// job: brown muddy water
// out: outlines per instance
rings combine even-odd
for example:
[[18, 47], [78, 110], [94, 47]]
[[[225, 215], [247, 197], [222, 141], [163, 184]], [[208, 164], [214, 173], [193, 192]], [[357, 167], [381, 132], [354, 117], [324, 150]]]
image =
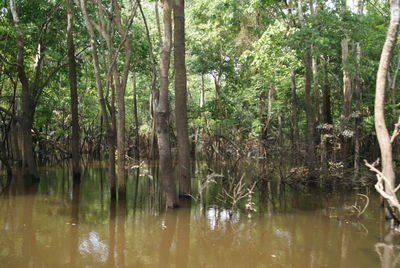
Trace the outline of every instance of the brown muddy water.
[[[181, 202], [181, 208], [166, 212], [163, 206], [163, 198], [156, 169], [145, 166], [130, 171], [128, 181], [128, 197], [125, 204], [110, 203], [105, 169], [96, 166], [86, 169], [80, 187], [72, 187], [72, 179], [67, 169], [51, 169], [41, 170], [41, 183], [30, 188], [17, 178], [0, 196], [0, 267], [352, 267], [400, 267], [400, 250], [398, 236], [388, 232], [384, 225], [377, 195], [367, 188], [350, 191], [331, 190], [327, 191], [312, 190], [304, 187], [286, 186], [271, 182], [259, 183], [251, 196], [244, 198], [233, 212], [229, 202], [223, 202], [222, 188], [228, 183], [220, 176], [207, 176], [216, 180], [205, 187], [202, 195], [196, 194], [202, 187], [201, 180], [208, 175], [219, 173], [202, 166], [194, 178], [195, 200]], [[365, 198], [356, 194], [360, 192], [369, 194], [370, 205], [364, 214], [358, 219], [352, 205], [362, 209]]]

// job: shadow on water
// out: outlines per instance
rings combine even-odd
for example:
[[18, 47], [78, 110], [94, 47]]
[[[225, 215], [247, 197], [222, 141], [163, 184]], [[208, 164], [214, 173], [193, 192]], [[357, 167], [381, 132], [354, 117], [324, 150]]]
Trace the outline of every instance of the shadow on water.
[[116, 204], [115, 200], [111, 200], [110, 205], [110, 210], [109, 229], [109, 250], [108, 263], [110, 267], [115, 267], [115, 263], [116, 239]]
[[[15, 176], [8, 189], [0, 197], [0, 266], [9, 267], [224, 267], [393, 267], [400, 265], [400, 243], [398, 235], [387, 231], [383, 221], [377, 195], [370, 194], [370, 206], [360, 219], [355, 218], [350, 209], [361, 202], [357, 197], [357, 192], [345, 191], [330, 192], [284, 185], [266, 177], [257, 184], [251, 201], [255, 203], [253, 211], [246, 209], [247, 198], [232, 212], [228, 204], [221, 202], [219, 195], [224, 184], [229, 178], [225, 169], [196, 163], [196, 175], [193, 182], [195, 199], [180, 199], [180, 209], [164, 211], [163, 206], [163, 195], [157, 175], [158, 171], [155, 165], [144, 165], [129, 172], [127, 188], [128, 192], [126, 201], [111, 201], [106, 172], [102, 167], [87, 167], [80, 183], [74, 183], [71, 174], [65, 169], [47, 169], [41, 171], [41, 184], [29, 184]], [[201, 179], [211, 174], [225, 174], [225, 178], [210, 176], [216, 181], [208, 185], [200, 196]], [[250, 178], [255, 172], [248, 172]]]

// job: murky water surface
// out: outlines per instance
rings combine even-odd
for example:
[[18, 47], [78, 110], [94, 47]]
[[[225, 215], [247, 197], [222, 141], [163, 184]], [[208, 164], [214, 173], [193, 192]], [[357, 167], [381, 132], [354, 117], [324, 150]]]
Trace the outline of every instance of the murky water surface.
[[[400, 262], [400, 251], [397, 246], [398, 238], [385, 230], [376, 194], [370, 193], [370, 205], [359, 220], [352, 206], [361, 209], [366, 199], [355, 192], [332, 191], [325, 192], [264, 182], [257, 185], [251, 198], [246, 197], [235, 212], [230, 211], [230, 203], [223, 203], [220, 188], [228, 183], [220, 177], [212, 177], [215, 181], [199, 195], [195, 192], [197, 200], [181, 202], [182, 208], [171, 212], [165, 212], [159, 182], [154, 169], [144, 167], [129, 171], [128, 198], [126, 204], [114, 204], [110, 202], [105, 169], [92, 167], [86, 170], [80, 187], [72, 187], [72, 181], [66, 169], [54, 169], [42, 170], [42, 181], [35, 187], [25, 187], [21, 181], [15, 180], [0, 197], [0, 267], [397, 267]], [[203, 187], [196, 178], [193, 184], [197, 190]], [[209, 170], [195, 177], [204, 177]]]

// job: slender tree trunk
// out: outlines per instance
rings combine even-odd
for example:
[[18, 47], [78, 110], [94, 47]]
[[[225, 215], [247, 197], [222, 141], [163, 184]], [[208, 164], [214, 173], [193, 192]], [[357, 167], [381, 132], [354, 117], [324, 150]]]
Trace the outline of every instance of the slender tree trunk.
[[[155, 102], [158, 98], [157, 79], [157, 64], [155, 58], [154, 51], [149, 29], [146, 18], [141, 5], [140, 0], [137, 0], [138, 5], [144, 24], [146, 32], [146, 36], [149, 47], [149, 54], [151, 63], [152, 73], [151, 89], [150, 104], [150, 112], [152, 120], [151, 125], [151, 129], [149, 154], [151, 159], [155, 158], [156, 130], [156, 123], [155, 106], [156, 106]], [[161, 37], [161, 32], [159, 19], [158, 6], [158, 1], [155, 1], [155, 6], [156, 20], [160, 45], [162, 44]], [[158, 69], [158, 73], [160, 72]]]
[[125, 158], [125, 88], [121, 84], [117, 82], [116, 87], [117, 118], [116, 123], [117, 129], [116, 133], [117, 139], [117, 167], [118, 189], [118, 198], [126, 199], [126, 181]]
[[272, 105], [274, 100], [275, 90], [274, 86], [272, 85], [269, 90], [268, 92], [267, 105], [267, 113], [265, 116], [265, 93], [263, 92], [261, 93], [260, 98], [260, 113], [261, 118], [260, 119], [262, 123], [262, 128], [261, 139], [263, 140], [267, 140], [268, 134], [269, 132], [272, 119]]
[[[343, 80], [342, 103], [342, 109], [340, 117], [341, 129], [342, 132], [349, 127], [349, 117], [351, 113], [352, 91], [351, 79], [350, 75], [349, 49], [349, 39], [346, 35], [341, 41], [342, 62], [343, 76]], [[347, 10], [346, 2], [342, 0], [343, 10]]]
[[324, 70], [323, 94], [322, 111], [322, 122], [326, 124], [333, 124], [331, 109], [331, 93], [329, 84], [326, 58], [325, 56], [323, 60], [321, 63]]
[[67, 7], [67, 44], [68, 56], [69, 76], [70, 92], [71, 104], [72, 126], [71, 150], [72, 154], [72, 164], [73, 176], [74, 180], [80, 180], [80, 146], [79, 127], [78, 104], [77, 79], [76, 70], [75, 50], [74, 46], [73, 27], [73, 21], [72, 0], [68, 0]]
[[356, 44], [356, 66], [355, 89], [355, 94], [356, 110], [355, 125], [354, 148], [354, 172], [356, 177], [358, 177], [360, 167], [359, 163], [360, 163], [361, 136], [362, 128], [362, 89], [361, 72], [360, 68], [361, 64], [361, 46], [358, 41]]
[[351, 129], [351, 119], [350, 121], [352, 98], [351, 79], [349, 69], [349, 40], [346, 36], [341, 42], [342, 52], [343, 80], [342, 110], [340, 117], [343, 147], [343, 151], [342, 158], [345, 166], [349, 167], [349, 163], [348, 158], [350, 155], [350, 146], [351, 136], [347, 135], [347, 131]]
[[188, 130], [187, 107], [187, 81], [185, 57], [185, 0], [173, 0], [174, 28], [174, 55], [175, 77], [175, 101], [176, 105], [175, 112], [177, 133], [178, 147], [179, 175], [179, 194], [183, 196], [192, 194], [191, 193], [190, 162], [190, 146]]
[[156, 109], [156, 114], [157, 134], [160, 162], [160, 171], [164, 188], [166, 192], [166, 206], [170, 208], [175, 208], [178, 204], [175, 182], [173, 171], [171, 149], [169, 133], [169, 126], [168, 122], [169, 118], [168, 95], [170, 59], [172, 38], [171, 0], [163, 0], [163, 7], [164, 33], [163, 43], [160, 52], [160, 90], [159, 97]]
[[132, 75], [133, 93], [133, 102], [134, 110], [135, 130], [135, 136], [136, 156], [138, 160], [140, 157], [140, 146], [139, 127], [138, 113], [137, 100], [137, 91], [136, 78], [136, 74], [134, 71]]
[[202, 74], [201, 77], [201, 86], [200, 101], [199, 106], [200, 104], [200, 108], [203, 108], [205, 104], [206, 99], [205, 92], [205, 87], [204, 74]]
[[[128, 36], [129, 34], [128, 30], [135, 14], [137, 10], [132, 10], [127, 26], [123, 27], [122, 20], [121, 9], [118, 1], [114, 0], [112, 2], [114, 13], [113, 21], [120, 35], [123, 39], [124, 55], [124, 63], [121, 78], [118, 74], [117, 66], [115, 66], [113, 70], [114, 74], [114, 81], [116, 86], [117, 104], [118, 111], [117, 118], [117, 166], [118, 186], [119, 198], [124, 199], [126, 198], [126, 180], [125, 157], [125, 134], [126, 130], [125, 125], [126, 118], [125, 111], [125, 92], [128, 78], [132, 52], [132, 45]], [[116, 60], [110, 64], [115, 64]]]
[[381, 154], [382, 168], [382, 173], [388, 180], [385, 184], [385, 191], [388, 193], [392, 193], [395, 185], [395, 175], [393, 163], [391, 139], [385, 122], [384, 112], [385, 96], [385, 92], [387, 84], [387, 76], [394, 48], [396, 44], [400, 17], [400, 0], [391, 0], [391, 18], [385, 42], [382, 51], [377, 76], [376, 84], [375, 107], [374, 114], [375, 126]]
[[162, 39], [161, 26], [159, 12], [158, 4], [158, 0], [155, 0], [154, 3], [155, 12], [156, 18], [156, 22], [158, 35], [158, 39], [160, 46], [162, 43]]
[[261, 123], [261, 131], [259, 137], [259, 149], [258, 156], [260, 157], [264, 157], [265, 155], [265, 147], [266, 133], [267, 135], [265, 124], [266, 126], [266, 114], [265, 116], [266, 110], [266, 95], [264, 89], [261, 89], [261, 91], [259, 95], [259, 119]]
[[[312, 68], [313, 88], [313, 92], [315, 103], [315, 122], [319, 123], [320, 121], [320, 92], [319, 88], [318, 71], [318, 59], [316, 55], [315, 56], [315, 51], [314, 44], [311, 45]], [[317, 14], [316, 10], [314, 6], [314, 0], [309, 0], [310, 14], [315, 20]], [[314, 39], [314, 34], [312, 37], [313, 41]]]
[[108, 151], [109, 155], [109, 167], [108, 167], [110, 186], [111, 198], [114, 199], [116, 198], [116, 184], [115, 161], [115, 142], [114, 144], [115, 136], [114, 131], [112, 126], [110, 123], [110, 118], [108, 113], [105, 99], [103, 91], [103, 87], [102, 83], [100, 66], [99, 62], [97, 46], [97, 39], [87, 13], [85, 0], [80, 0], [80, 4], [79, 6], [82, 12], [84, 22], [90, 36], [90, 40], [92, 56], [95, 73], [96, 86], [98, 94], [98, 97], [101, 109], [102, 116], [104, 123], [106, 131]]
[[292, 136], [292, 144], [293, 148], [292, 153], [292, 157], [295, 164], [298, 164], [299, 144], [299, 137], [298, 116], [298, 100], [296, 90], [297, 90], [296, 85], [296, 76], [294, 71], [292, 71], [291, 74], [291, 103], [292, 107], [291, 120], [292, 128], [291, 126]]
[[324, 76], [322, 86], [322, 108], [321, 119], [324, 127], [322, 128], [321, 135], [321, 141], [320, 145], [321, 149], [321, 164], [322, 172], [324, 176], [328, 174], [328, 160], [330, 156], [331, 150], [331, 145], [329, 137], [332, 131], [333, 123], [331, 109], [331, 95], [328, 77], [327, 63], [327, 59], [323, 56], [320, 63], [321, 65], [321, 71], [323, 71]]

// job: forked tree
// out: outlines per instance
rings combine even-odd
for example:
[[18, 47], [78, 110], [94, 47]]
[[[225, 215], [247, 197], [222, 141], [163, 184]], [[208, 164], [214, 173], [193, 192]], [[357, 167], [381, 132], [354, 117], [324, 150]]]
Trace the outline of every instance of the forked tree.
[[171, 17], [172, 13], [172, 5], [171, 0], [163, 0], [163, 13], [164, 31], [161, 49], [160, 50], [160, 86], [159, 95], [156, 99], [156, 124], [159, 155], [160, 174], [161, 174], [163, 185], [166, 192], [166, 206], [170, 208], [177, 207], [178, 203], [176, 193], [176, 188], [173, 173], [170, 138], [169, 133], [169, 108], [168, 95], [170, 59], [172, 43], [172, 21]]
[[400, 19], [400, 0], [391, 0], [390, 5], [391, 12], [390, 21], [386, 38], [382, 51], [378, 70], [377, 74], [375, 100], [374, 109], [375, 129], [376, 131], [381, 154], [381, 161], [382, 171], [378, 170], [374, 164], [365, 163], [369, 168], [376, 173], [377, 179], [375, 186], [376, 189], [387, 202], [387, 208], [392, 220], [392, 228], [399, 228], [400, 222], [394, 213], [400, 212], [400, 204], [395, 192], [400, 188], [400, 187], [395, 187], [395, 176], [392, 152], [392, 144], [395, 138], [400, 133], [398, 132], [399, 124], [396, 124], [393, 134], [390, 136], [385, 122], [384, 113], [385, 93], [387, 85], [387, 76], [394, 48], [396, 44]]

